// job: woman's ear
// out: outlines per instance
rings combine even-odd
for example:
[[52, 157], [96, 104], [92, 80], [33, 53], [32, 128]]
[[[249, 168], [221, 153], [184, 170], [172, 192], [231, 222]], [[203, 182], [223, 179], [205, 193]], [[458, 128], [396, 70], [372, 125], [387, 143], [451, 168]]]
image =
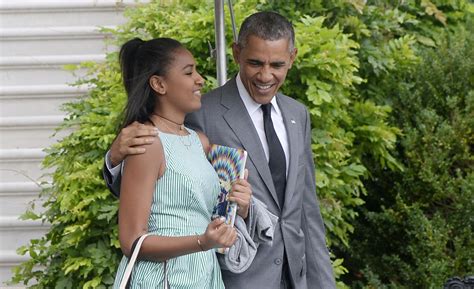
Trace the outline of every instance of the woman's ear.
[[149, 82], [150, 85], [153, 90], [157, 93], [161, 95], [167, 94], [166, 93], [166, 84], [163, 78], [159, 76], [155, 75], [154, 75], [150, 77]]

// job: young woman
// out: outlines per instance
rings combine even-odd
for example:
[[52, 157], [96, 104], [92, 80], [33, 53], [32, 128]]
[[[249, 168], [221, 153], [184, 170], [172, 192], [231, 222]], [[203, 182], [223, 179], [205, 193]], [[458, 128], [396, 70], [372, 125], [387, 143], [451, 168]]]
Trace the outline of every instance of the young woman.
[[[172, 289], [205, 289], [224, 288], [214, 248], [231, 246], [236, 240], [235, 229], [223, 223], [221, 219], [211, 220], [211, 214], [220, 189], [217, 174], [204, 156], [209, 144], [206, 136], [183, 126], [185, 115], [200, 108], [201, 90], [204, 80], [196, 70], [196, 64], [192, 54], [177, 41], [169, 38], [161, 38], [145, 41], [135, 38], [122, 45], [120, 59], [124, 83], [128, 96], [123, 128], [136, 121], [158, 129], [158, 139], [148, 146], [144, 154], [131, 155], [125, 158], [120, 193], [119, 222], [119, 239], [124, 255], [117, 272], [114, 288], [118, 288], [134, 242], [144, 233], [152, 233], [145, 240], [141, 248], [139, 256], [140, 261], [135, 264], [131, 279], [130, 288], [162, 288], [164, 261], [167, 261], [168, 281]], [[250, 186], [244, 179], [233, 186], [233, 192], [251, 196]], [[238, 213], [246, 215], [247, 211]]]

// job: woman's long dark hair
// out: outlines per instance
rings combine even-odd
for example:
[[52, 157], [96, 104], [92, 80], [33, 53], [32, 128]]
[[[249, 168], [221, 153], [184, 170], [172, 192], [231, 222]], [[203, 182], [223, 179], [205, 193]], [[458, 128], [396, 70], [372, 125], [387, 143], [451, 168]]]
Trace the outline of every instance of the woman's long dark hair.
[[127, 126], [135, 121], [142, 123], [147, 121], [151, 121], [150, 117], [155, 108], [156, 99], [156, 95], [150, 86], [149, 80], [152, 75], [165, 76], [171, 63], [174, 59], [174, 52], [178, 49], [183, 47], [181, 43], [176, 40], [169, 38], [158, 38], [147, 41], [144, 41], [139, 38], [135, 38], [125, 43], [121, 48], [119, 56], [120, 60], [123, 81], [128, 97], [128, 101], [125, 110], [125, 117], [122, 124], [122, 128]]

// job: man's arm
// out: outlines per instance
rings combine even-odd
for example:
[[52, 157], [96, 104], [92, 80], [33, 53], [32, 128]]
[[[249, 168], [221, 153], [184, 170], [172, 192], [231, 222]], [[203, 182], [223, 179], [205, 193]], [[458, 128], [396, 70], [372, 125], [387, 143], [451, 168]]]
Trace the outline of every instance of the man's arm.
[[331, 289], [336, 288], [333, 271], [328, 251], [325, 240], [325, 230], [323, 221], [321, 216], [319, 203], [316, 196], [315, 173], [313, 157], [311, 147], [311, 129], [309, 113], [306, 110], [305, 145], [305, 167], [304, 190], [302, 214], [302, 225], [305, 235], [307, 276], [307, 284], [313, 284], [314, 288], [323, 289]]
[[124, 158], [129, 155], [144, 154], [146, 145], [152, 144], [158, 134], [158, 130], [154, 127], [146, 126], [138, 122], [134, 122], [121, 130], [119, 134], [112, 144], [110, 149], [106, 155], [102, 173], [107, 186], [112, 193], [118, 198], [120, 194], [121, 172], [121, 164]]

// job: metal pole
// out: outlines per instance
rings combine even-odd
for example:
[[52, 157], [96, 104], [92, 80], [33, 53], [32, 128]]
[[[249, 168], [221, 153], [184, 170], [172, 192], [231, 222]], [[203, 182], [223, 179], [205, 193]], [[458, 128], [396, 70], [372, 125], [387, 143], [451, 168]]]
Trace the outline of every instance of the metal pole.
[[215, 28], [216, 50], [217, 74], [217, 81], [219, 86], [223, 85], [227, 80], [226, 54], [225, 52], [226, 48], [225, 37], [224, 14], [224, 0], [215, 0]]
[[234, 42], [237, 43], [238, 41], [238, 37], [236, 31], [235, 19], [233, 11], [232, 0], [228, 0], [228, 4], [230, 13], [232, 26], [233, 36]]

